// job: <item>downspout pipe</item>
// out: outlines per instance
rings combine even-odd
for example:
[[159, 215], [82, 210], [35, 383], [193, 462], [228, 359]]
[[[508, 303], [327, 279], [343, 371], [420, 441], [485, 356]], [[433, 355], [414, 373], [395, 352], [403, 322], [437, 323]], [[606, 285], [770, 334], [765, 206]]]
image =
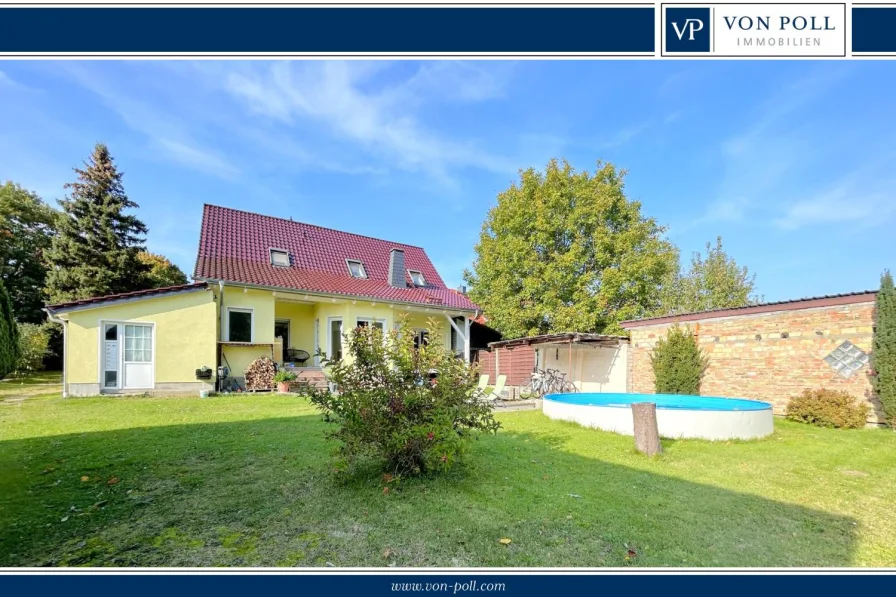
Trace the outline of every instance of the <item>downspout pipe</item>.
[[63, 329], [63, 344], [62, 367], [62, 397], [67, 399], [68, 395], [67, 372], [66, 359], [67, 361], [67, 320], [62, 319], [52, 313], [50, 310], [45, 308], [43, 310], [47, 315], [50, 322], [61, 324]]

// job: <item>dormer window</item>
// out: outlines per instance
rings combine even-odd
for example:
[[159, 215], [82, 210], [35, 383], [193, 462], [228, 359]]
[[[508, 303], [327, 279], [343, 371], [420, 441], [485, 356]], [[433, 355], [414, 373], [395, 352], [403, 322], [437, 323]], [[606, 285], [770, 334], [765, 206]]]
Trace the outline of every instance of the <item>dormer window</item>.
[[289, 252], [282, 249], [278, 249], [270, 248], [270, 260], [272, 265], [277, 266], [286, 267], [290, 266], [290, 259]]
[[346, 260], [347, 265], [351, 276], [355, 278], [367, 278], [366, 272], [362, 262], [357, 260]]
[[412, 283], [416, 286], [425, 286], [426, 284], [425, 279], [423, 275], [420, 271], [408, 270], [408, 273], [411, 279]]

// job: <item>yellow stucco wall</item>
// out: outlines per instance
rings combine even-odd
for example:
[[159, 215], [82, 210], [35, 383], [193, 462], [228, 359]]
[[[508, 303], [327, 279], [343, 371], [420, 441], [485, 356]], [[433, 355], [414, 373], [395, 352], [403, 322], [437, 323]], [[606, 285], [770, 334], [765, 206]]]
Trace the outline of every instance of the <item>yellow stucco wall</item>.
[[[221, 339], [228, 340], [227, 313], [230, 308], [252, 309], [253, 315], [253, 342], [260, 343], [270, 343], [274, 341], [275, 302], [272, 292], [267, 290], [245, 289], [226, 285], [223, 295], [221, 319]], [[232, 376], [242, 376], [244, 371], [252, 361], [261, 356], [271, 356], [271, 347], [244, 347], [224, 346], [222, 364], [229, 366]]]
[[63, 314], [62, 318], [67, 319], [65, 365], [67, 383], [99, 383], [100, 324], [104, 321], [135, 321], [155, 324], [155, 383], [196, 382], [195, 369], [206, 366], [214, 369], [216, 360], [216, 306], [211, 289], [180, 294], [146, 299]]
[[[196, 382], [195, 369], [204, 366], [215, 368], [218, 338], [228, 339], [227, 312], [229, 308], [251, 309], [253, 314], [253, 343], [274, 343], [274, 319], [288, 319], [290, 323], [290, 347], [306, 350], [313, 355], [317, 348], [314, 344], [315, 321], [319, 322], [319, 345], [327, 350], [328, 318], [342, 317], [344, 334], [355, 328], [358, 318], [385, 320], [385, 329], [391, 331], [404, 309], [386, 304], [347, 300], [335, 302], [324, 300], [311, 304], [279, 300], [272, 291], [227, 286], [224, 290], [220, 315], [215, 297], [220, 292], [217, 288], [183, 294], [150, 298], [62, 315], [68, 320], [66, 360], [67, 382], [75, 384], [99, 384], [99, 329], [102, 321], [132, 321], [155, 323], [155, 383]], [[240, 377], [251, 362], [261, 356], [271, 356], [271, 347], [257, 346], [246, 347], [224, 346], [222, 364], [229, 367], [232, 375]], [[434, 310], [431, 314], [408, 312], [408, 323], [415, 328], [428, 328], [427, 318], [433, 317], [447, 347], [450, 342], [450, 326], [442, 313]]]

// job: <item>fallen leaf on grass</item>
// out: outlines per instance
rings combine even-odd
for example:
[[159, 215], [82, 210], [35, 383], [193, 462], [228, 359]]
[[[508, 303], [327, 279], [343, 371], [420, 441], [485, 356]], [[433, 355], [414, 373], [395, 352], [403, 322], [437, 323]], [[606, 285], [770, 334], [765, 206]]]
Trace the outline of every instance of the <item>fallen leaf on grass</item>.
[[108, 485], [114, 485], [118, 483], [119, 483], [119, 479], [116, 477], [111, 477], [107, 482]]
[[576, 494], [569, 493], [568, 496], [577, 499], [579, 499], [583, 496]]
[[383, 490], [383, 494], [386, 495], [389, 493], [389, 489], [388, 487], [384, 487]]
[[509, 538], [500, 538], [498, 542], [503, 545], [510, 545], [512, 542], [513, 541]]
[[83, 476], [80, 479], [81, 482], [86, 482], [90, 480], [89, 476], [85, 476], [87, 475]]
[[392, 550], [388, 548], [383, 551], [383, 558], [388, 559], [392, 554]]

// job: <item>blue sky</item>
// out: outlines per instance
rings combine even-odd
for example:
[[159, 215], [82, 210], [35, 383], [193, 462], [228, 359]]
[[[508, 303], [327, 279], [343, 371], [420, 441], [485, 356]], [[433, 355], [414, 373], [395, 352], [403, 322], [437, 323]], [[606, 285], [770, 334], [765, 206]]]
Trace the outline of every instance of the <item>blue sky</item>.
[[202, 203], [214, 203], [423, 246], [449, 285], [461, 284], [461, 271], [471, 263], [482, 220], [500, 192], [516, 178], [519, 168], [542, 167], [550, 157], [564, 157], [579, 169], [591, 169], [599, 158], [628, 170], [627, 195], [642, 202], [644, 212], [664, 224], [685, 258], [720, 234], [730, 255], [757, 274], [757, 289], [767, 301], [876, 288], [882, 269], [896, 265], [893, 237], [896, 218], [896, 65], [885, 62], [675, 62], [665, 61], [475, 62], [142, 62], [0, 62], [0, 179], [13, 179], [52, 202], [97, 140], [107, 143], [125, 175], [125, 187], [149, 227], [148, 246], [192, 272]]

